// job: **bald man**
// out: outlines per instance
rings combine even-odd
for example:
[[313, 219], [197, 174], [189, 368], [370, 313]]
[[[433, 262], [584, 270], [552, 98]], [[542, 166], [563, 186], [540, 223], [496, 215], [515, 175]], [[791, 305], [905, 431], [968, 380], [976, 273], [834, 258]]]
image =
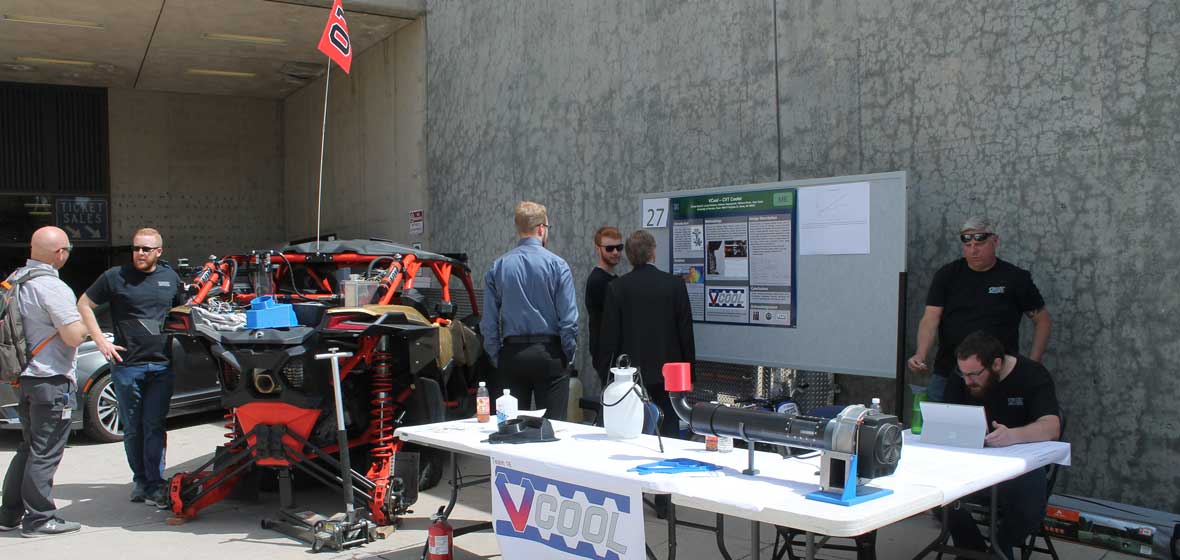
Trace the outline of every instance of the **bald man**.
[[76, 307], [75, 293], [59, 278], [58, 271], [67, 261], [73, 248], [65, 232], [59, 228], [48, 226], [39, 229], [32, 235], [30, 259], [9, 277], [8, 282], [19, 282], [20, 312], [28, 347], [37, 350], [20, 376], [20, 399], [18, 410], [23, 437], [4, 479], [2, 505], [0, 509], [0, 532], [20, 528], [22, 537], [32, 538], [58, 535], [78, 531], [81, 524], [60, 519], [51, 493], [54, 476], [63, 454], [69, 434], [72, 414], [76, 412], [76, 388], [75, 363], [76, 349], [83, 341], [86, 331]]

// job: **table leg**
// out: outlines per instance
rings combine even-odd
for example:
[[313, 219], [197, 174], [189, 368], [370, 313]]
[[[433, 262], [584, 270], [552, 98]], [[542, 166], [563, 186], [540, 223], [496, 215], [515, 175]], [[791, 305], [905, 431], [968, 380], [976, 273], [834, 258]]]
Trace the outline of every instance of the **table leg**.
[[751, 524], [751, 547], [750, 560], [760, 560], [760, 522], [752, 519]]
[[676, 556], [677, 543], [676, 540], [676, 507], [669, 494], [667, 510], [668, 545], [668, 560], [674, 560]]
[[816, 556], [816, 549], [815, 534], [811, 532], [806, 532], [806, 539], [805, 556], [806, 560], [815, 560]]

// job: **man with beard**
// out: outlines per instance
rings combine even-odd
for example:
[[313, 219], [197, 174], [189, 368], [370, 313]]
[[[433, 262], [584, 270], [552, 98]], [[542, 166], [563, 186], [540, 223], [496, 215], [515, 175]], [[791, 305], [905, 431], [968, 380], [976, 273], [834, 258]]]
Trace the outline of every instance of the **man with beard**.
[[609, 366], [610, 356], [599, 356], [598, 349], [603, 310], [607, 287], [611, 281], [616, 279], [615, 269], [620, 262], [624, 247], [619, 230], [612, 226], [602, 226], [594, 234], [595, 250], [599, 261], [587, 279], [585, 303], [588, 314], [589, 346], [592, 361], [603, 387], [605, 387]]
[[[170, 308], [181, 303], [180, 278], [170, 267], [158, 260], [163, 251], [163, 240], [157, 229], [145, 228], [135, 232], [132, 242], [132, 264], [114, 267], [104, 272], [78, 301], [78, 308], [87, 329], [99, 350], [112, 365], [112, 382], [118, 401], [118, 410], [122, 424], [126, 457], [133, 474], [134, 487], [129, 500], [159, 507], [167, 507], [167, 486], [164, 478], [166, 439], [165, 422], [173, 393], [175, 374], [170, 368], [167, 338], [160, 329]], [[115, 331], [115, 343], [108, 342], [100, 330], [93, 309], [108, 302]]]
[[[1060, 438], [1061, 428], [1059, 408], [1052, 377], [1043, 365], [1023, 356], [1006, 354], [1000, 340], [982, 331], [977, 331], [966, 337], [956, 350], [958, 374], [948, 383], [946, 397], [948, 403], [984, 406], [990, 430], [985, 439], [985, 446], [1002, 447], [1016, 444], [1054, 440]], [[1040, 468], [1014, 479], [1000, 483], [998, 490], [998, 509], [1002, 512], [998, 528], [998, 548], [1009, 558], [1013, 558], [1012, 549], [1039, 527], [1047, 503], [1046, 468]], [[967, 510], [956, 508], [949, 513], [949, 530], [957, 547], [985, 550], [984, 539]], [[969, 497], [972, 502], [987, 502], [983, 494]]]
[[485, 275], [485, 308], [480, 324], [484, 347], [492, 364], [497, 367], [498, 384], [509, 389], [522, 408], [528, 407], [535, 396], [537, 409], [546, 409], [545, 418], [565, 421], [569, 396], [569, 365], [576, 352], [578, 313], [572, 273], [566, 261], [547, 249], [550, 229], [546, 208], [537, 202], [521, 201], [515, 208], [515, 227], [519, 239], [517, 245], [496, 260]]

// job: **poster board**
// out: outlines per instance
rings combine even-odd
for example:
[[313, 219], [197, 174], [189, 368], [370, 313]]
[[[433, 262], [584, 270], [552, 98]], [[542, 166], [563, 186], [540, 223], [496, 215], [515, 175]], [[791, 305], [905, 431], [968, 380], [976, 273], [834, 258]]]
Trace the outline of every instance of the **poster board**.
[[[692, 198], [718, 199], [752, 193], [794, 192], [794, 207], [791, 217], [790, 324], [770, 325], [748, 321], [716, 322], [693, 320], [697, 360], [896, 378], [899, 361], [899, 323], [903, 294], [901, 279], [906, 268], [906, 172], [788, 181], [641, 195], [638, 206], [641, 210], [639, 226], [647, 228], [657, 239], [657, 267], [687, 277], [684, 259], [674, 265], [674, 233], [681, 230], [681, 244], [685, 243], [683, 225], [678, 229], [674, 202]], [[861, 184], [867, 184], [867, 216], [859, 223], [855, 205], [831, 193], [843, 189], [855, 193]], [[846, 208], [846, 216], [829, 219], [823, 212]], [[746, 214], [747, 230], [750, 218], [763, 219], [756, 210]], [[664, 211], [663, 227], [656, 227], [662, 206]], [[751, 252], [745, 266], [755, 266]], [[713, 239], [724, 249], [726, 239]], [[810, 247], [807, 255], [800, 252], [802, 246]]]

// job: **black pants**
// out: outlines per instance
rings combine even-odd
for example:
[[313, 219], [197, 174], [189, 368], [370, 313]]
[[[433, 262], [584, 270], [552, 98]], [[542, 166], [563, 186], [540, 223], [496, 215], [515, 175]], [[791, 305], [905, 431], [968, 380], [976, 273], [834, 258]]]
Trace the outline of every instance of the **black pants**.
[[[1042, 524], [1047, 500], [1047, 481], [1045, 468], [1039, 468], [1016, 478], [1000, 483], [997, 493], [998, 502], [997, 509], [1000, 519], [997, 529], [998, 549], [1009, 558], [1013, 558], [1013, 548], [1018, 546]], [[954, 508], [948, 514], [949, 531], [956, 547], [981, 550], [986, 548], [984, 537], [966, 509]], [[963, 499], [971, 503], [990, 504], [990, 491], [982, 491]]]
[[71, 414], [82, 414], [77, 410], [74, 383], [64, 376], [42, 378], [23, 376], [21, 380], [19, 410], [23, 439], [7, 471], [3, 485], [3, 513], [6, 518], [17, 519], [24, 513], [22, 526], [23, 530], [34, 530], [57, 515], [57, 508], [51, 496], [54, 476], [62, 458], [70, 432], [71, 418], [62, 418], [67, 407]]
[[[510, 390], [512, 395], [517, 399], [521, 409], [528, 409], [535, 397], [537, 409], [546, 409], [545, 417], [554, 420], [566, 420], [569, 394], [569, 373], [565, 367], [565, 358], [559, 342], [505, 343], [500, 350], [498, 369], [499, 385]], [[492, 395], [493, 401], [500, 396]]]

